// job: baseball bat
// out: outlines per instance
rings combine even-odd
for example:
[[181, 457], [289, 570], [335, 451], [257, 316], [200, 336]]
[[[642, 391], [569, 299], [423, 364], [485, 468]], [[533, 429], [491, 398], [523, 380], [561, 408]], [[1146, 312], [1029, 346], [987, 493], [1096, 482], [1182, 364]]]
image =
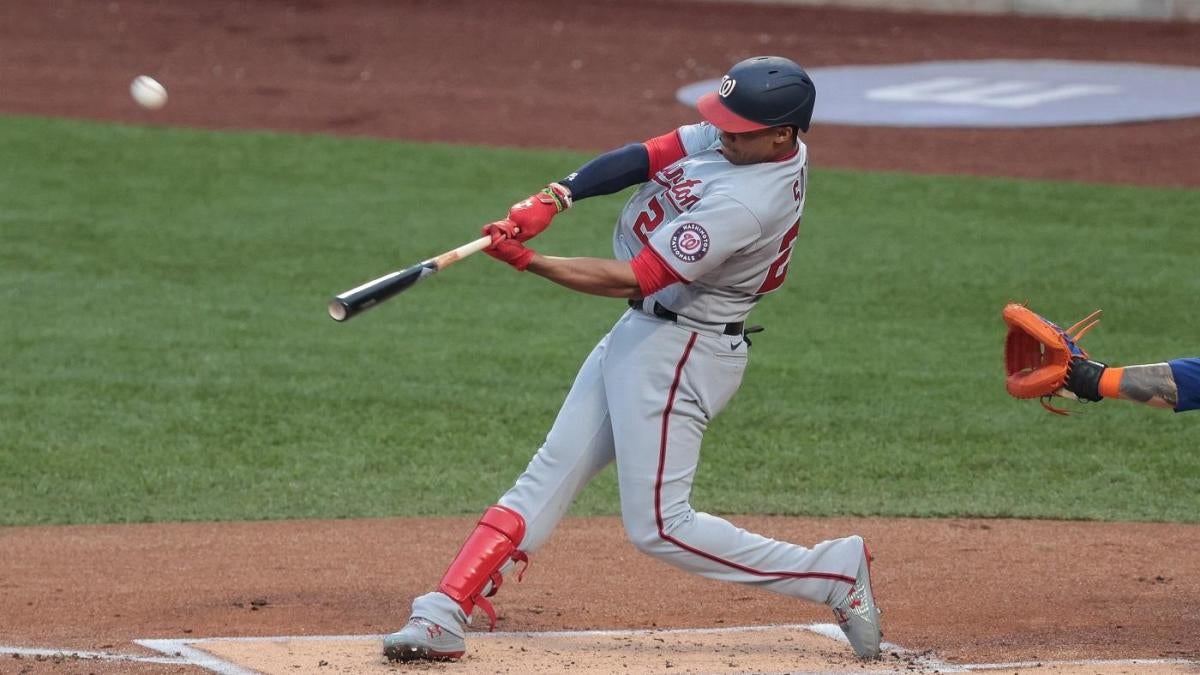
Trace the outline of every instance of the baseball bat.
[[490, 236], [484, 236], [473, 241], [404, 269], [390, 273], [346, 291], [334, 297], [328, 305], [328, 312], [331, 318], [339, 322], [343, 322], [385, 301], [460, 260], [484, 249], [492, 242]]

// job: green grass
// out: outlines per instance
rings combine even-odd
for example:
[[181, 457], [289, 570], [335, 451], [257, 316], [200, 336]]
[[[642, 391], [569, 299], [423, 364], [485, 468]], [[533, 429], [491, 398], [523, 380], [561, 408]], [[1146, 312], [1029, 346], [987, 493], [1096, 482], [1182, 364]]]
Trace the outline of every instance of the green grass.
[[[331, 294], [461, 243], [531, 189], [585, 161], [585, 155], [254, 133], [230, 134], [0, 116], [0, 524], [477, 513], [511, 484], [547, 431], [581, 360], [624, 307], [617, 301], [580, 296], [478, 256], [348, 324], [334, 324], [323, 309]], [[709, 511], [802, 514], [956, 515], [1200, 521], [1200, 418], [1105, 401], [1065, 420], [1006, 397], [1002, 384], [1000, 307], [1013, 298], [1066, 323], [1102, 306], [1107, 318], [1084, 342], [1096, 357], [1121, 364], [1200, 354], [1198, 191], [826, 171], [817, 168], [788, 284], [754, 313], [763, 325], [745, 384], [708, 434], [693, 503]], [[611, 226], [622, 197], [584, 201], [538, 241], [542, 251], [572, 255], [608, 255]], [[575, 513], [616, 513], [615, 479], [610, 468], [580, 497]]]

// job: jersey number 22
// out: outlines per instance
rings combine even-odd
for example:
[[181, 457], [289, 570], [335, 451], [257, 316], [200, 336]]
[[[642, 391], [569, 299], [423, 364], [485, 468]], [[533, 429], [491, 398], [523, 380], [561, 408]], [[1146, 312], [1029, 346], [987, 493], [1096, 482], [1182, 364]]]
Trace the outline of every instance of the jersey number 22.
[[756, 293], [760, 295], [776, 290], [781, 286], [785, 279], [790, 261], [795, 240], [798, 235], [800, 223], [799, 218], [782, 238], [778, 251], [778, 255], [769, 268], [766, 278]]

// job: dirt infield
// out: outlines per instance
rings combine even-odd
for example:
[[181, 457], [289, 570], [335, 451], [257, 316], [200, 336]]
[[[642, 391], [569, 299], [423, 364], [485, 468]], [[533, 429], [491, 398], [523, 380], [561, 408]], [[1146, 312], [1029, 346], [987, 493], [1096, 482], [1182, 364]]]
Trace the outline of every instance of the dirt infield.
[[[8, 529], [0, 531], [0, 610], [5, 621], [0, 644], [129, 652], [131, 638], [198, 638], [222, 636], [374, 635], [393, 631], [406, 616], [409, 600], [436, 581], [473, 522], [470, 517], [207, 524], [164, 524]], [[774, 537], [809, 543], [855, 531], [869, 539], [876, 557], [874, 579], [885, 613], [887, 641], [953, 663], [1086, 659], [1200, 658], [1200, 579], [1194, 574], [1200, 543], [1195, 526], [972, 520], [817, 519], [735, 516], [735, 523]], [[697, 628], [829, 622], [831, 614], [824, 608], [745, 588], [686, 575], [635, 551], [624, 539], [618, 518], [570, 518], [536, 557], [523, 583], [507, 583], [498, 601], [500, 631]], [[782, 665], [798, 658], [793, 646], [780, 638], [772, 651]], [[815, 648], [822, 659], [849, 650], [829, 642]], [[737, 669], [715, 660], [705, 672]], [[513, 664], [491, 664], [497, 671]]]
[[[1200, 24], [1129, 23], [912, 15], [776, 7], [652, 2], [566, 3], [506, 2], [502, 13], [482, 0], [450, 2], [179, 2], [62, 0], [0, 3], [0, 112], [219, 128], [264, 128], [475, 143], [600, 149], [656, 134], [694, 117], [673, 99], [681, 84], [719, 75], [730, 62], [755, 53], [782, 52], [810, 66], [962, 58], [1068, 58], [1200, 65]], [[226, 636], [377, 635], [399, 627], [411, 598], [435, 582], [474, 519], [446, 518], [0, 529], [0, 645], [156, 656], [132, 640]], [[937, 669], [914, 659], [928, 652], [949, 663], [1001, 663], [1080, 659], [1200, 659], [1200, 526], [964, 520], [865, 520], [743, 517], [736, 523], [804, 544], [857, 531], [871, 540], [887, 639], [912, 651], [895, 661], [897, 669]], [[625, 540], [618, 518], [570, 519], [535, 561], [524, 584], [507, 584], [498, 602], [502, 630], [709, 628], [828, 622], [827, 611], [748, 589], [686, 576], [637, 553]], [[815, 166], [1016, 176], [1200, 187], [1200, 119], [1111, 127], [994, 131], [815, 128], [809, 138]], [[201, 672], [183, 663], [68, 659], [32, 654], [0, 657], [0, 672]], [[683, 640], [716, 660], [698, 665], [653, 654], [647, 662], [610, 661], [626, 670], [768, 670], [690, 637]], [[153, 114], [136, 108], [126, 93], [129, 79], [142, 72], [159, 76], [172, 91], [168, 108]], [[320, 664], [280, 648], [287, 672], [352, 672], [364, 665], [385, 669], [351, 641], [343, 664]], [[763, 647], [782, 670], [801, 668], [794, 645], [782, 638]], [[1129, 669], [1200, 672], [1195, 665], [1081, 665], [1086, 672]], [[799, 649], [820, 655], [825, 669], [857, 666], [836, 661], [834, 642]], [[535, 670], [526, 654], [518, 663], [479, 661], [483, 671]], [[582, 662], [551, 659], [541, 672], [586, 671]]]

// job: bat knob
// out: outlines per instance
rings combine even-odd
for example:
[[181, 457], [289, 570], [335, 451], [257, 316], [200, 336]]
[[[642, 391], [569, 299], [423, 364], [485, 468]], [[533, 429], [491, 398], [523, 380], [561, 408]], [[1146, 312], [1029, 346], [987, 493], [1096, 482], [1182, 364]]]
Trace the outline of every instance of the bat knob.
[[330, 317], [334, 320], [340, 322], [345, 321], [349, 315], [348, 308], [341, 300], [336, 298], [328, 304], [327, 310]]

